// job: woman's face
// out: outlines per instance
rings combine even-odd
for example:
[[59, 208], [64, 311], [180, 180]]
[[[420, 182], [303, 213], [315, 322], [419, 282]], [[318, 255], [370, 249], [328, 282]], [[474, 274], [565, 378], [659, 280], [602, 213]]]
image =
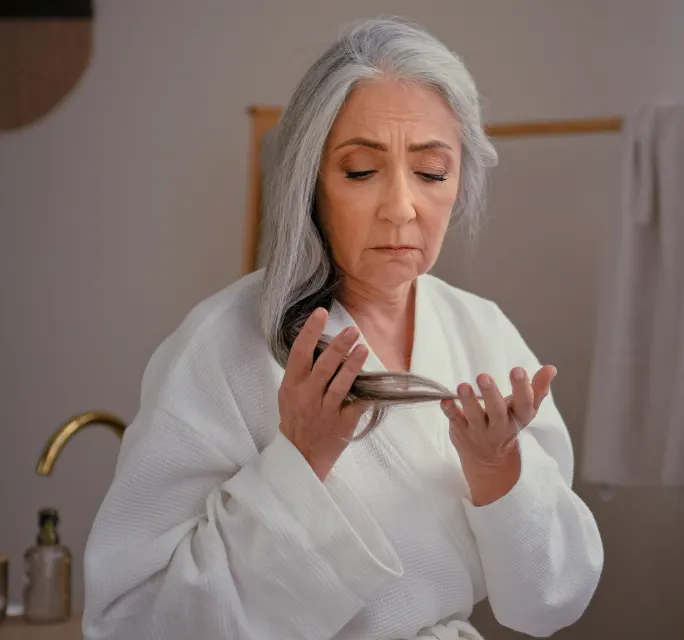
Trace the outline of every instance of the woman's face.
[[460, 124], [441, 96], [431, 89], [390, 80], [365, 82], [352, 92], [331, 130], [324, 149], [317, 191], [317, 211], [336, 263], [345, 275], [374, 288], [390, 287], [409, 282], [432, 267], [438, 256], [458, 192], [461, 155]]

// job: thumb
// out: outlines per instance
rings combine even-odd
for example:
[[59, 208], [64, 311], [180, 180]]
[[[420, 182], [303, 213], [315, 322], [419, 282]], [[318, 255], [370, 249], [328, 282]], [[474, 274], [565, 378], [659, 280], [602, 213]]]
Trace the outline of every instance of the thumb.
[[557, 374], [557, 369], [553, 366], [549, 365], [545, 365], [535, 374], [531, 382], [534, 395], [534, 408], [536, 412], [541, 404], [541, 403], [548, 394], [550, 389], [550, 384]]

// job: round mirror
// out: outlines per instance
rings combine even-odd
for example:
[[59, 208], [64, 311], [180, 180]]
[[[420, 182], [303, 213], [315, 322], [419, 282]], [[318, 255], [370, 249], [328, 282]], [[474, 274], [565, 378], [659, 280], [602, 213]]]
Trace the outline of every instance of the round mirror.
[[53, 109], [74, 89], [89, 63], [92, 51], [92, 29], [93, 9], [91, 0], [0, 0], [0, 130], [13, 130], [34, 123]]

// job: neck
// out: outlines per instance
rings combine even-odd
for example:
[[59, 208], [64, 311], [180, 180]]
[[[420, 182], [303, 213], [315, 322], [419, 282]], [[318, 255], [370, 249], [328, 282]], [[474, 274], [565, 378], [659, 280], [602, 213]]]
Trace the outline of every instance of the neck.
[[415, 280], [392, 288], [381, 288], [373, 287], [346, 277], [339, 293], [338, 298], [355, 321], [375, 355], [388, 371], [410, 371], [414, 332], [415, 302]]
[[408, 315], [412, 316], [415, 287], [415, 280], [390, 287], [375, 287], [349, 277], [345, 277], [337, 297], [354, 319], [365, 318], [369, 320], [390, 320], [401, 323]]

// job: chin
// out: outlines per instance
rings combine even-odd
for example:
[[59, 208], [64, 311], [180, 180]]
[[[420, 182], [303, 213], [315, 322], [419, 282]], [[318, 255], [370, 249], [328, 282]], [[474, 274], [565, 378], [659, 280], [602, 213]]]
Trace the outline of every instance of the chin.
[[408, 264], [393, 263], [376, 266], [373, 270], [369, 269], [369, 280], [373, 281], [378, 287], [389, 286], [398, 286], [412, 281], [418, 276], [425, 272], [425, 271], [414, 264]]

